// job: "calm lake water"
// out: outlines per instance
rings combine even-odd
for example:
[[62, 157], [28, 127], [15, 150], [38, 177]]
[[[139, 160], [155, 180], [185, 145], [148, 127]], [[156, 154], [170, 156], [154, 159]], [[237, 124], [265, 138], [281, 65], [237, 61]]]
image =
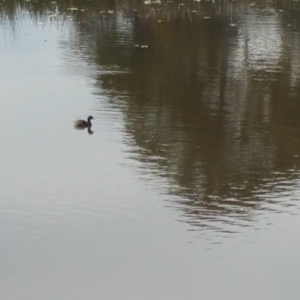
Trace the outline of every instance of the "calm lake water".
[[[112, 4], [86, 2], [76, 5], [65, 2], [24, 1], [19, 3], [1, 0], [0, 5], [0, 104], [1, 117], [0, 138], [0, 298], [4, 300], [103, 299], [111, 300], [252, 299], [299, 299], [300, 251], [300, 3], [274, 1], [238, 4], [234, 2], [191, 2], [188, 7], [171, 2], [155, 2]], [[73, 121], [94, 116], [92, 132], [74, 129]]]

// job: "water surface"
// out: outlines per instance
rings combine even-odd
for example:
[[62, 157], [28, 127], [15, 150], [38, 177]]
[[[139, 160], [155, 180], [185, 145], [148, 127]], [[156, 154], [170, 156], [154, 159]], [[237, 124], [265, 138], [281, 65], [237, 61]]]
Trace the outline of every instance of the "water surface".
[[[300, 97], [300, 28], [297, 3], [263, 2], [225, 5], [193, 2], [185, 11], [182, 5], [153, 3], [102, 5], [92, 3], [81, 6], [75, 4], [39, 2], [13, 3], [1, 1], [0, 26], [0, 80], [2, 123], [0, 130], [1, 148], [0, 155], [0, 293], [1, 299], [199, 299], [297, 299], [299, 270], [298, 255], [300, 248], [299, 229]], [[73, 129], [73, 120], [94, 115], [93, 134]]]

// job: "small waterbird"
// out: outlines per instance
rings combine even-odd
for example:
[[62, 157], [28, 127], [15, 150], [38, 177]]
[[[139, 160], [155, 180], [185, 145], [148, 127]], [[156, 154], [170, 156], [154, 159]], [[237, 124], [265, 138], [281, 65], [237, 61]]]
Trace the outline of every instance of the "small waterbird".
[[87, 120], [88, 121], [82, 120], [78, 120], [74, 121], [74, 127], [79, 130], [82, 129], [90, 128], [89, 129], [92, 127], [91, 119], [92, 120], [94, 119], [93, 116], [89, 116]]

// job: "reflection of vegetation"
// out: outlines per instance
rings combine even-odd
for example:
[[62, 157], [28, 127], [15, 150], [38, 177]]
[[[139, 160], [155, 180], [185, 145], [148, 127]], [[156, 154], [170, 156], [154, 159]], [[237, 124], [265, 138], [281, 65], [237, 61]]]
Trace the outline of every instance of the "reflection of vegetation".
[[[57, 1], [49, 0], [0, 0], [0, 14], [10, 19], [17, 17], [19, 12], [25, 10], [31, 13], [32, 17], [38, 17], [50, 15], [54, 17], [58, 15], [71, 14], [82, 19], [86, 14], [91, 19], [92, 14], [94, 18], [98, 14], [104, 15], [117, 12], [124, 14], [134, 14], [137, 18], [146, 19], [155, 19], [161, 23], [176, 18], [185, 18], [190, 21], [194, 20], [205, 19], [230, 17], [232, 22], [236, 18], [238, 14], [246, 12], [249, 6], [254, 7], [265, 8], [268, 2], [264, 0], [254, 1], [252, 4], [247, 1], [223, 0], [202, 1], [198, 0], [147, 0], [117, 1], [103, 0], [99, 1], [89, 0], [61, 0]], [[286, 13], [290, 15], [299, 15], [300, 10], [299, 3], [291, 0], [287, 1], [282, 0], [275, 1], [271, 6], [282, 13]], [[265, 15], [272, 13], [269, 9], [264, 10]]]
[[[297, 166], [300, 146], [299, 96], [300, 84], [299, 66], [300, 62], [300, 50], [296, 42], [298, 23], [292, 19], [284, 19], [287, 23], [281, 23], [281, 13], [286, 18], [298, 12], [295, 2], [275, 2], [270, 6], [265, 6], [264, 1], [256, 2], [256, 7], [246, 2], [222, 1], [211, 2], [207, 1], [165, 2], [156, 1], [134, 2], [96, 2], [92, 1], [54, 2], [39, 1], [25, 2], [7, 1], [1, 3], [1, 9], [12, 21], [21, 9], [27, 9], [34, 17], [47, 16], [51, 18], [72, 16], [75, 33], [72, 37], [80, 53], [86, 51], [84, 57], [98, 65], [99, 69], [107, 71], [96, 78], [97, 87], [111, 96], [112, 101], [124, 112], [125, 126], [132, 148], [130, 155], [170, 182], [169, 193], [179, 195], [178, 205], [190, 218], [191, 222], [199, 224], [199, 220], [214, 215], [232, 216], [247, 219], [249, 211], [259, 207], [265, 199], [258, 193], [265, 188], [265, 179], [270, 184], [269, 191], [276, 188], [273, 183], [281, 176], [290, 179], [298, 175], [286, 170]], [[259, 26], [268, 26], [265, 31]]]
[[[287, 47], [291, 42], [291, 31], [288, 26], [282, 27], [278, 26], [280, 20], [275, 10], [257, 10], [252, 8], [245, 18], [239, 20], [239, 26], [231, 26], [230, 22], [221, 22], [213, 22], [200, 24], [182, 21], [166, 24], [145, 22], [137, 18], [123, 40], [123, 46], [119, 46], [118, 31], [122, 24], [111, 26], [109, 31], [105, 26], [98, 28], [97, 61], [102, 66], [118, 66], [123, 73], [99, 75], [98, 82], [100, 89], [110, 93], [115, 105], [119, 105], [125, 116], [126, 129], [131, 138], [132, 151], [129, 155], [149, 166], [150, 170], [170, 180], [170, 192], [182, 196], [177, 202], [180, 208], [189, 215], [192, 223], [199, 224], [199, 220], [210, 214], [248, 218], [249, 211], [261, 207], [265, 201], [262, 190], [266, 190], [264, 182], [277, 182], [279, 177], [285, 176], [291, 179], [299, 175], [285, 171], [298, 163], [300, 124], [298, 120], [286, 104], [293, 102], [293, 108], [298, 107], [297, 98], [293, 91], [300, 88], [300, 82], [292, 82], [290, 75], [294, 78], [300, 78], [295, 66], [300, 64], [299, 49]], [[259, 29], [260, 16], [267, 17], [270, 25], [265, 32], [260, 31], [260, 37], [252, 38]], [[287, 132], [290, 128], [291, 116], [294, 123], [293, 128], [294, 132], [288, 138], [283, 136], [280, 126], [287, 126]], [[114, 42], [103, 43], [103, 36], [115, 34]], [[137, 44], [146, 44], [150, 47], [145, 50], [133, 47]], [[251, 21], [256, 13], [256, 24]], [[277, 189], [271, 185], [268, 190]]]

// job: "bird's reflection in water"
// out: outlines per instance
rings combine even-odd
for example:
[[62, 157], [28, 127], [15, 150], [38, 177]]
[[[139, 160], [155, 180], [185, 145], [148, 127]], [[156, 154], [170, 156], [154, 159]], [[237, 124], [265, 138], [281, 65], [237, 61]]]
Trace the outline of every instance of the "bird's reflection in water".
[[87, 129], [87, 131], [90, 135], [94, 133], [95, 132], [91, 130], [92, 126], [91, 120], [95, 119], [92, 117], [94, 116], [89, 116], [87, 120], [88, 121], [82, 120], [78, 120], [74, 121], [74, 128], [78, 130], [83, 130]]
[[87, 130], [90, 135], [91, 135], [95, 132], [91, 130], [91, 127], [88, 127]]

